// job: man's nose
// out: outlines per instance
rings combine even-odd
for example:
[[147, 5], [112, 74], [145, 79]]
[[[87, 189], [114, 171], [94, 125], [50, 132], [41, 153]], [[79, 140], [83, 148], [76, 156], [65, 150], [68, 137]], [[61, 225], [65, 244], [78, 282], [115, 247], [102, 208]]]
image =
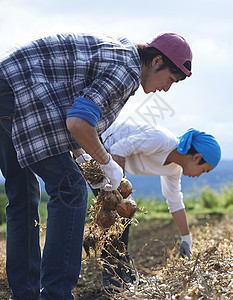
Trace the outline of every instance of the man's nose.
[[169, 90], [172, 84], [173, 83], [170, 83], [166, 85], [163, 90], [166, 92]]

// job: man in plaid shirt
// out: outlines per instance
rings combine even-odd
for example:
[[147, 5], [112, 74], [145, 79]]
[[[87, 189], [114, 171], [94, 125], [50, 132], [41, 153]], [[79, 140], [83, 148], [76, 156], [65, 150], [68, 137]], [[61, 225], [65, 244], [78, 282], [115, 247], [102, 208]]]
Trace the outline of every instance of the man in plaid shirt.
[[[166, 33], [158, 36], [145, 45], [134, 45], [125, 38], [115, 38], [104, 35], [72, 34], [60, 34], [36, 40], [14, 51], [0, 62], [0, 165], [5, 181], [6, 192], [9, 203], [6, 210], [7, 224], [7, 273], [9, 285], [13, 294], [10, 299], [32, 300], [37, 299], [47, 300], [74, 299], [71, 291], [77, 283], [81, 266], [83, 232], [85, 221], [87, 194], [86, 183], [70, 154], [81, 147], [100, 163], [109, 181], [101, 183], [98, 187], [107, 190], [117, 189], [123, 175], [122, 169], [105, 150], [98, 138], [114, 121], [128, 99], [138, 88], [141, 83], [145, 92], [168, 91], [173, 83], [182, 80], [191, 75], [191, 65], [192, 55], [189, 45], [181, 36], [173, 33]], [[34, 220], [39, 221], [38, 206], [40, 199], [37, 175], [44, 180], [46, 190], [49, 196], [46, 240], [41, 263], [39, 241], [39, 228], [34, 226]]]

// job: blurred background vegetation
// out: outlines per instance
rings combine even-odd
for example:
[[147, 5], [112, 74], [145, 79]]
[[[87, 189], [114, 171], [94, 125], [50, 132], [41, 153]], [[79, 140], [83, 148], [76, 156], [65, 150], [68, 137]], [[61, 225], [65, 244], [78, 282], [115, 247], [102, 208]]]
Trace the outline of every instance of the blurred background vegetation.
[[[206, 185], [199, 191], [199, 195], [192, 198], [184, 199], [186, 209], [188, 216], [192, 215], [198, 217], [204, 217], [207, 215], [217, 216], [221, 216], [226, 215], [233, 211], [233, 182], [232, 184], [224, 187], [221, 191], [217, 191], [213, 189]], [[168, 210], [167, 204], [164, 200], [153, 197], [146, 197], [141, 196], [135, 198], [139, 209], [137, 211], [135, 215], [136, 219], [140, 221], [140, 220], [149, 221], [163, 219], [171, 219], [172, 217]], [[0, 185], [0, 230], [1, 236], [5, 236], [6, 226], [6, 218], [5, 209], [8, 202], [5, 192], [4, 185]], [[45, 226], [47, 217], [47, 202], [49, 198], [46, 192], [42, 192], [41, 197], [41, 201], [39, 207], [40, 219], [40, 223]], [[88, 202], [88, 209], [93, 203], [94, 197], [92, 193], [89, 193]], [[87, 214], [87, 222], [88, 220], [88, 212]]]

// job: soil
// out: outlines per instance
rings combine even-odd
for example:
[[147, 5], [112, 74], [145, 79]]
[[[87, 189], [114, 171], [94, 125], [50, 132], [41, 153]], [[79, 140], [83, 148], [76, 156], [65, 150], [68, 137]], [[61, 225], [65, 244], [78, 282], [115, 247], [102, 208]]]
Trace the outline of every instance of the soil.
[[[130, 255], [133, 260], [135, 266], [141, 275], [142, 274], [147, 275], [151, 268], [155, 267], [160, 264], [165, 262], [166, 254], [169, 250], [173, 248], [179, 238], [178, 232], [173, 221], [161, 221], [160, 224], [142, 222], [137, 227], [131, 226], [130, 232], [129, 247]], [[79, 300], [107, 300], [112, 298], [106, 295], [105, 295], [101, 288], [101, 270], [95, 259], [89, 259], [86, 264], [82, 266], [81, 278], [80, 279], [76, 291]]]
[[[138, 226], [131, 226], [130, 235], [129, 250], [135, 266], [140, 274], [145, 276], [149, 276], [150, 270], [164, 263], [170, 251], [179, 240], [179, 235], [173, 221], [163, 221], [155, 222], [140, 222]], [[74, 290], [75, 299], [82, 300], [107, 300], [112, 299], [101, 290], [101, 270], [95, 258], [91, 258], [83, 265], [78, 285]], [[0, 281], [0, 300], [9, 300], [10, 292], [6, 281]], [[206, 220], [198, 220], [198, 225], [206, 223]], [[211, 224], [210, 220], [207, 221]]]

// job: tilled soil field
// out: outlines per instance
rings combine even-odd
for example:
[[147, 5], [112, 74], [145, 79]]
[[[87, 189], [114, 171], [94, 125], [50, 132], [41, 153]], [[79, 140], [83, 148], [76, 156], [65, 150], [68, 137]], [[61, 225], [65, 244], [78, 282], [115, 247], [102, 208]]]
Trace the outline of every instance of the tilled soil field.
[[[154, 271], [165, 266], [166, 260], [170, 255], [171, 251], [179, 240], [178, 232], [172, 220], [170, 221], [163, 221], [155, 222], [140, 222], [138, 226], [131, 226], [129, 248], [134, 264], [140, 274], [145, 278], [149, 278]], [[86, 260], [82, 267], [82, 270], [78, 285], [73, 291], [76, 299], [83, 300], [99, 300], [116, 299], [113, 297], [105, 294], [101, 287], [101, 270], [95, 258], [91, 258]], [[0, 280], [0, 300], [9, 300], [10, 293], [7, 284], [4, 280]], [[216, 222], [215, 227], [219, 226], [216, 220], [214, 222], [210, 217], [208, 220], [204, 219], [194, 220], [192, 227], [196, 229], [198, 226], [207, 224], [206, 222], [211, 223]], [[135, 299], [161, 299], [156, 296], [150, 295], [147, 297], [132, 297]], [[187, 299], [177, 297], [171, 299]], [[199, 298], [202, 299], [212, 299], [207, 297], [208, 298]], [[131, 299], [127, 297], [122, 299]], [[220, 298], [223, 299], [231, 299], [229, 298]], [[170, 299], [165, 297], [162, 299]], [[195, 297], [194, 299], [200, 299]]]

